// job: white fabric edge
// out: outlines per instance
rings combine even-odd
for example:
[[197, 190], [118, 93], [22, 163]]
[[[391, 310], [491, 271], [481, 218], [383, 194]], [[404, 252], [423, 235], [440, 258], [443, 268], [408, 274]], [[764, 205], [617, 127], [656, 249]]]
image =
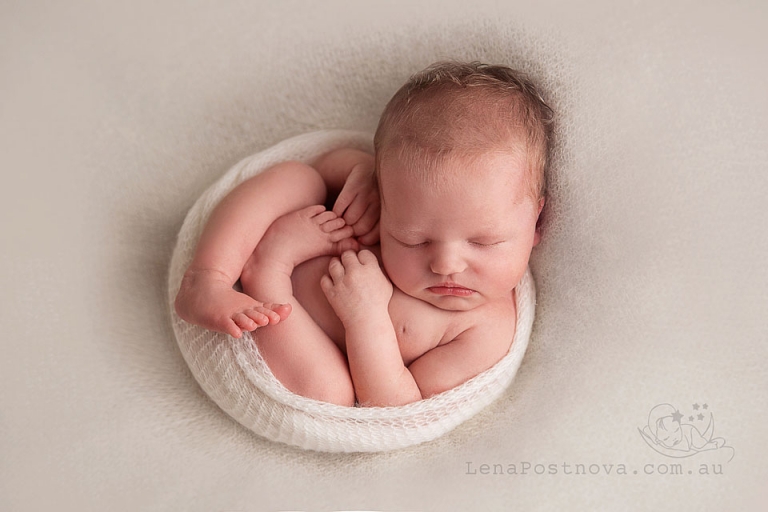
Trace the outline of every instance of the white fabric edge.
[[[325, 152], [342, 147], [354, 147], [372, 152], [371, 136], [367, 133], [343, 130], [326, 130], [296, 136], [240, 161], [204, 192], [189, 211], [180, 231], [169, 269], [168, 288], [171, 319], [179, 347], [196, 380], [216, 404], [245, 427], [270, 440], [313, 450], [354, 452], [391, 450], [435, 439], [467, 420], [500, 396], [513, 380], [528, 345], [535, 313], [535, 285], [529, 269], [516, 289], [517, 321], [515, 338], [507, 355], [494, 366], [458, 387], [425, 400], [397, 407], [352, 408], [321, 402], [291, 393], [274, 378], [258, 352], [249, 333], [239, 339], [191, 325], [181, 320], [172, 306], [184, 272], [191, 261], [195, 245], [212, 210], [225, 195], [239, 184], [278, 162], [290, 159], [308, 162]], [[422, 421], [432, 411], [441, 411], [442, 415], [426, 424], [414, 426], [409, 420], [417, 417]], [[468, 402], [458, 398], [472, 392], [475, 399]]]

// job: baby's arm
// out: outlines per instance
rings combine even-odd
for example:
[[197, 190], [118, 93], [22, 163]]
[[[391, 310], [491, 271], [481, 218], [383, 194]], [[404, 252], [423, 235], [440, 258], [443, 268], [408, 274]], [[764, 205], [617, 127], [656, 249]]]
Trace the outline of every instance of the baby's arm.
[[488, 321], [484, 324], [473, 327], [463, 332], [450, 342], [433, 348], [411, 363], [408, 368], [420, 388], [422, 395], [426, 398], [456, 387], [490, 368], [504, 356], [509, 349], [509, 341], [514, 335], [510, 335], [508, 329], [499, 329], [497, 322]]
[[393, 290], [392, 285], [383, 274], [376, 258], [370, 251], [364, 250], [357, 254], [351, 251], [344, 252], [341, 257], [332, 259], [329, 265], [329, 274], [321, 278], [321, 288], [345, 327], [347, 357], [357, 400], [363, 406], [389, 406], [400, 405], [420, 400], [422, 395], [413, 377], [403, 362], [394, 328], [389, 315], [388, 306]]
[[322, 155], [313, 165], [326, 183], [330, 197], [337, 197], [333, 206], [333, 212], [344, 219], [347, 224], [353, 227], [354, 233], [360, 243], [364, 245], [372, 245], [378, 242], [378, 224], [380, 212], [380, 204], [378, 188], [374, 175], [374, 157], [367, 153], [355, 149], [343, 148]]
[[335, 196], [342, 190], [353, 168], [360, 165], [365, 166], [371, 173], [374, 165], [374, 159], [373, 155], [359, 150], [348, 148], [342, 148], [331, 151], [320, 156], [309, 164], [321, 175], [326, 185], [329, 196]]
[[395, 330], [388, 312], [388, 306], [393, 290], [392, 285], [383, 274], [375, 256], [367, 250], [356, 254], [348, 250], [339, 259], [334, 257], [329, 266], [329, 275], [322, 277], [321, 286], [334, 310], [344, 325], [346, 333], [346, 345], [350, 371], [358, 401], [364, 406], [390, 406], [407, 404], [454, 388], [493, 366], [509, 349], [510, 340], [514, 337], [514, 312], [503, 311], [498, 317], [510, 318], [509, 322], [489, 320], [463, 332], [450, 342], [432, 349], [406, 367], [401, 356]]

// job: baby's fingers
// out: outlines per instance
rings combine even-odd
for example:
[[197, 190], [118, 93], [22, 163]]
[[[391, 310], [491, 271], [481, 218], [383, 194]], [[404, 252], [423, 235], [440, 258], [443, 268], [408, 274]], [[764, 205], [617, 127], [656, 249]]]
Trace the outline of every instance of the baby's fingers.
[[359, 265], [360, 261], [357, 254], [353, 251], [349, 250], [342, 253], [341, 256], [341, 262], [343, 265], [345, 273], [350, 267], [355, 265]]
[[[369, 203], [366, 208], [366, 209], [357, 222], [353, 224], [354, 232], [356, 236], [361, 236], [370, 232], [379, 220], [380, 214], [380, 207], [378, 203]], [[348, 220], [346, 224], [350, 224]]]
[[327, 274], [325, 274], [321, 277], [320, 282], [321, 289], [327, 294], [330, 290], [332, 290], [334, 286], [334, 282], [332, 278]]
[[[343, 218], [348, 225], [355, 226], [362, 218], [368, 208], [368, 204], [361, 195], [357, 195], [350, 205], [348, 206], [343, 215]], [[354, 232], [357, 234], [357, 227]]]
[[347, 209], [357, 197], [358, 193], [350, 188], [344, 187], [339, 194], [336, 200], [332, 209], [332, 212], [336, 214], [337, 216], [342, 217]]
[[378, 261], [375, 255], [371, 251], [367, 250], [362, 250], [356, 255], [362, 265], [369, 265], [374, 264], [378, 266]]
[[342, 279], [345, 274], [345, 270], [344, 266], [341, 261], [338, 257], [335, 257], [330, 260], [328, 270], [330, 277], [333, 281], [335, 283]]

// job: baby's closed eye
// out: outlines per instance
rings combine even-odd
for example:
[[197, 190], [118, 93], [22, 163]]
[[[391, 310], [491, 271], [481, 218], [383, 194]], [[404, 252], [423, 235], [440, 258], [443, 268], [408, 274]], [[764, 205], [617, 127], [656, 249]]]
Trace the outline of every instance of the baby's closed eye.
[[[472, 246], [483, 248], [484, 247], [491, 247], [500, 245], [506, 242], [506, 240], [468, 240], [467, 243]], [[430, 243], [430, 241], [415, 242], [416, 241], [404, 241], [395, 239], [398, 243], [404, 247], [409, 248], [422, 248], [428, 246]]]
[[429, 241], [424, 241], [418, 242], [409, 240], [407, 241], [402, 240], [393, 237], [394, 240], [404, 247], [409, 248], [417, 248], [426, 247], [429, 243]]
[[490, 247], [499, 245], [503, 244], [506, 240], [497, 240], [494, 239], [490, 240], [469, 240], [470, 245], [481, 247]]

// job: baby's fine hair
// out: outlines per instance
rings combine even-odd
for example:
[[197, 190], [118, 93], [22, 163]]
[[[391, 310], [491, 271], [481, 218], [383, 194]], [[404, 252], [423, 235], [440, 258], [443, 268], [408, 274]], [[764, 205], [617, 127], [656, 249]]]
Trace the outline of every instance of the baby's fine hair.
[[533, 83], [522, 73], [505, 66], [451, 61], [441, 61], [412, 76], [395, 94], [384, 109], [374, 139], [377, 174], [384, 154], [394, 149], [401, 160], [411, 158], [414, 165], [434, 166], [441, 158], [451, 155], [476, 155], [490, 151], [506, 151], [521, 152], [529, 167], [527, 176], [532, 197], [536, 200], [545, 197], [548, 156], [552, 135], [554, 114]]

